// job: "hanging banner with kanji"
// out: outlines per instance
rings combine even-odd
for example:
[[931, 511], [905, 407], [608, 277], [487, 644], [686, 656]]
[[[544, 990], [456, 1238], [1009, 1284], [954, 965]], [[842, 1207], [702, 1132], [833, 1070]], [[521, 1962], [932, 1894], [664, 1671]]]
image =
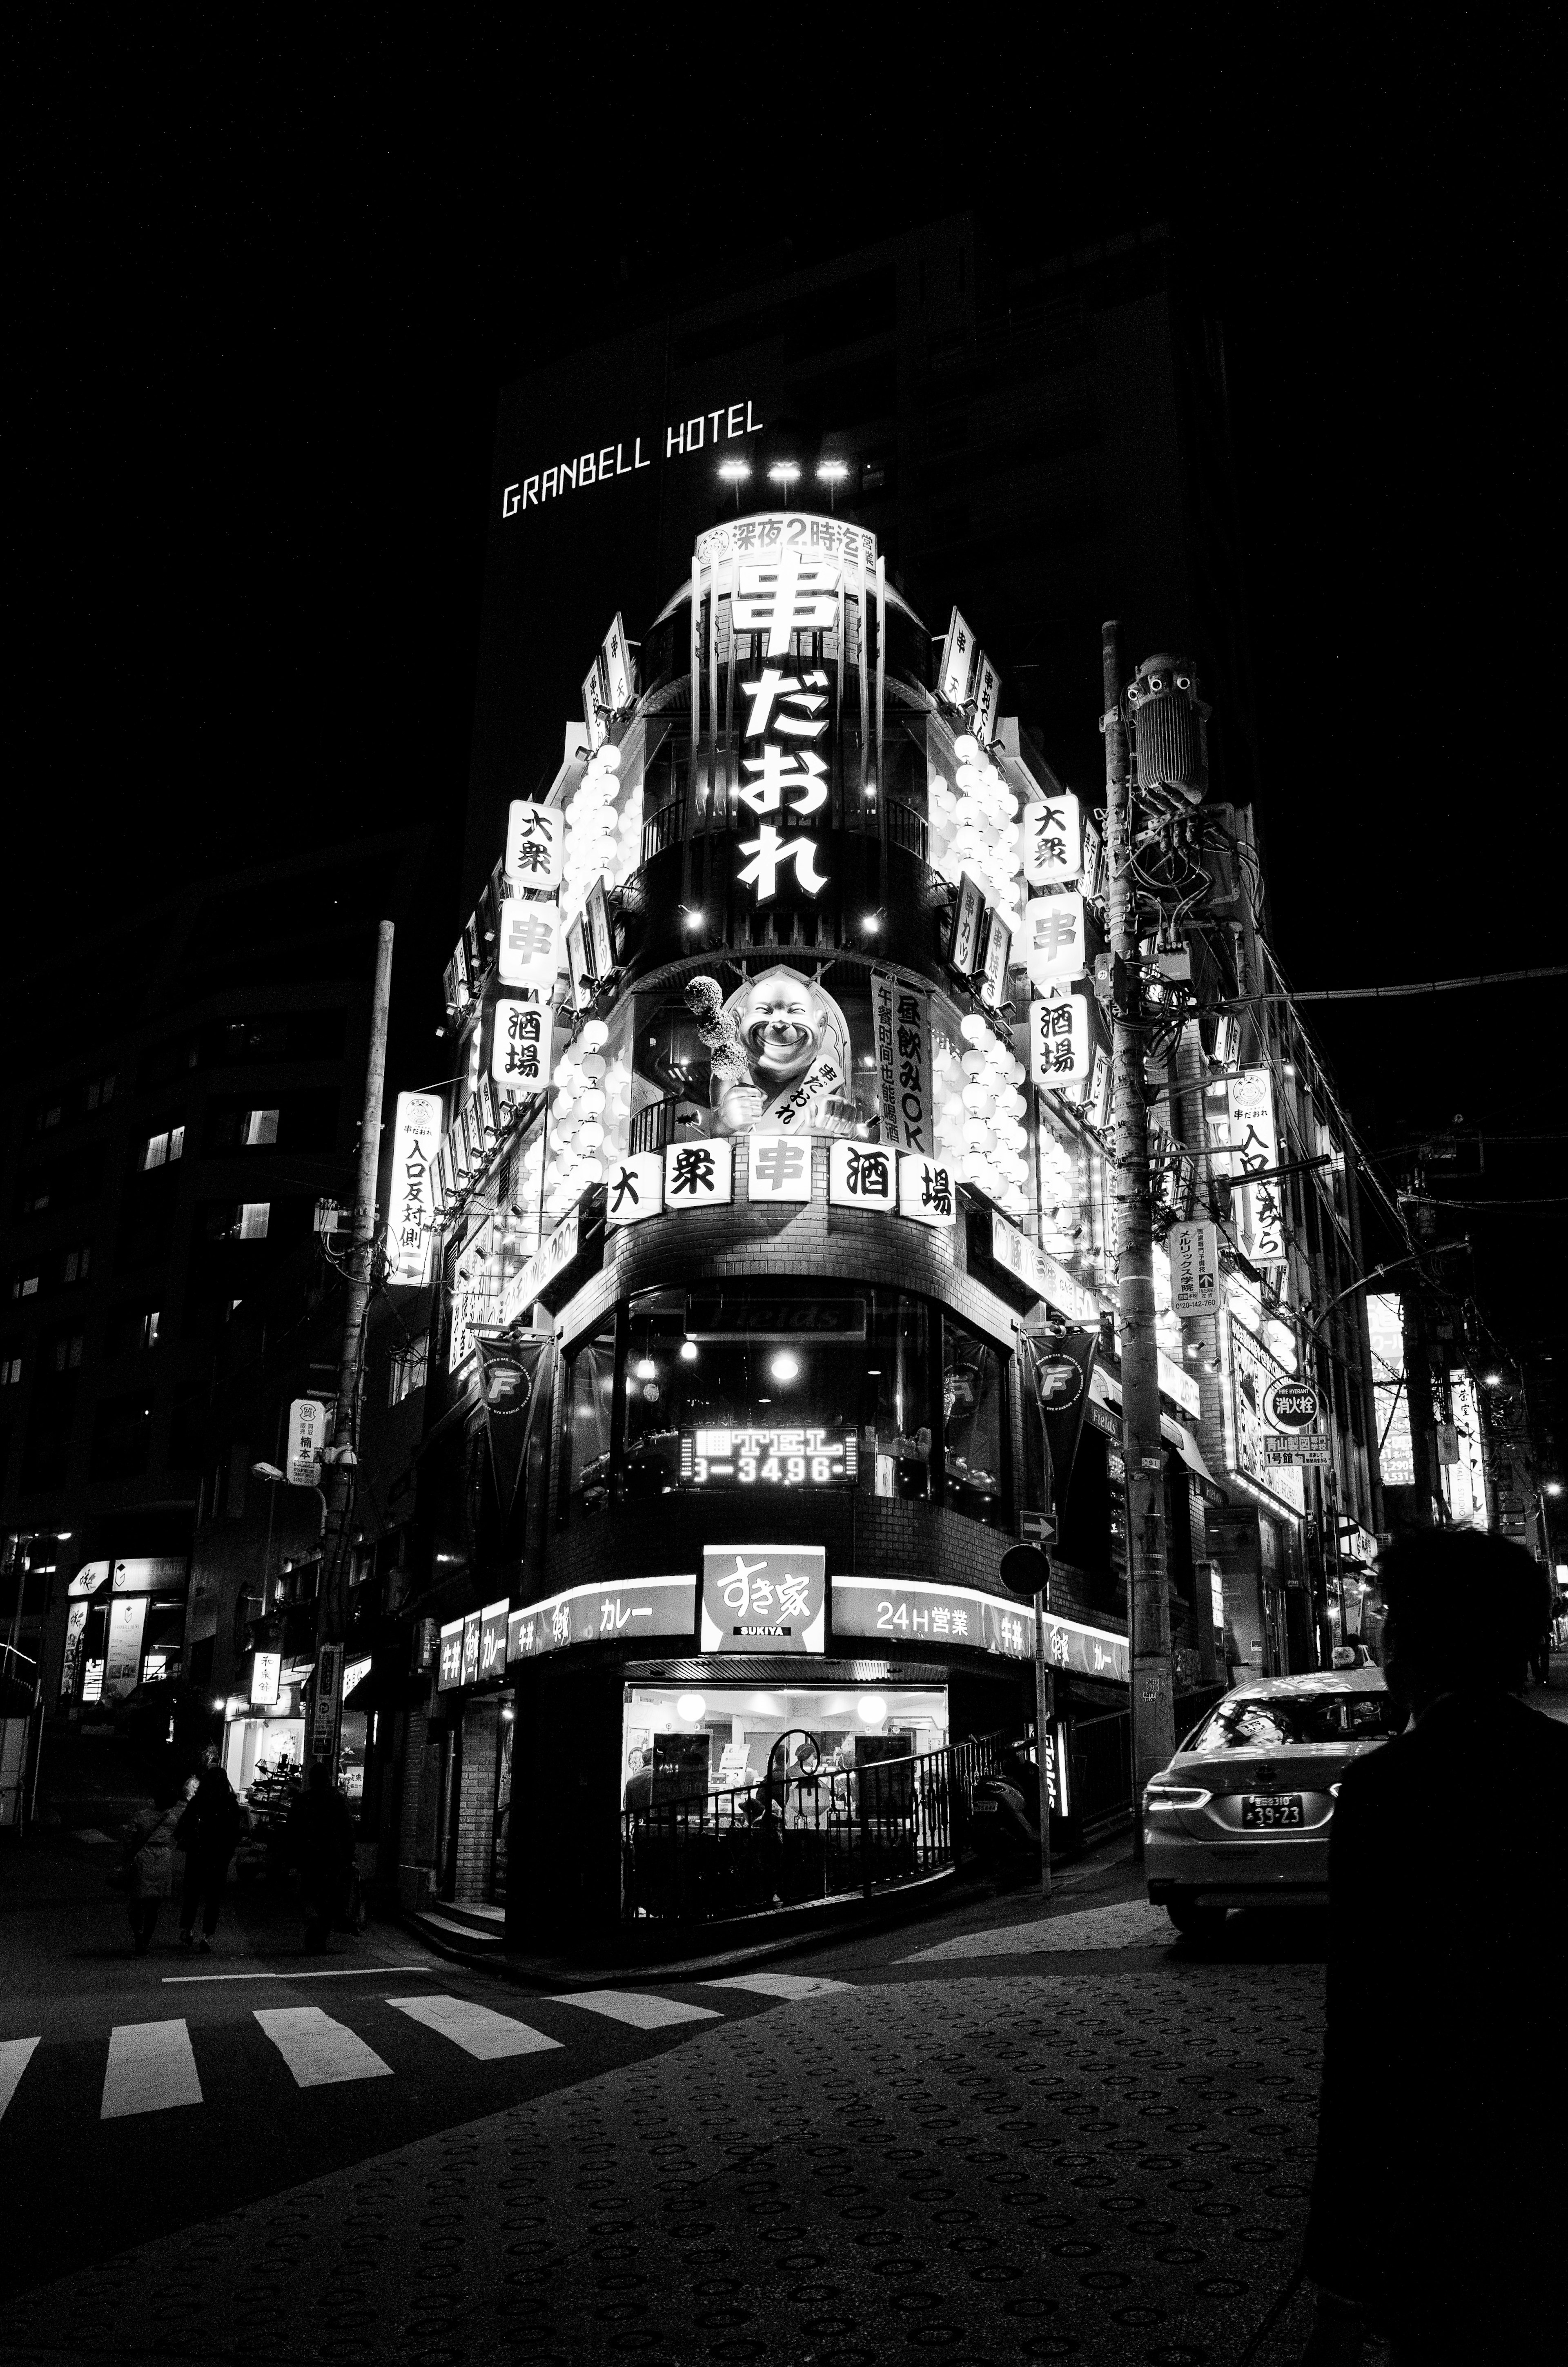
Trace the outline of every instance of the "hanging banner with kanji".
[[[1254, 1265], [1267, 1268], [1287, 1263], [1283, 1195], [1279, 1181], [1271, 1172], [1279, 1165], [1271, 1071], [1264, 1066], [1244, 1071], [1227, 1082], [1231, 1173], [1244, 1187], [1237, 1195], [1239, 1219], [1248, 1255]], [[1248, 1184], [1244, 1180], [1254, 1173], [1267, 1176], [1264, 1182]]]
[[1025, 957], [1031, 983], [1040, 994], [1085, 975], [1088, 966], [1085, 902], [1082, 891], [1070, 889], [1028, 899], [1025, 917]]
[[528, 799], [516, 799], [510, 802], [504, 858], [505, 876], [515, 889], [551, 894], [559, 889], [562, 878], [562, 817], [561, 811]]
[[1077, 798], [1067, 791], [1025, 804], [1022, 816], [1025, 879], [1031, 889], [1063, 887], [1078, 880], [1083, 867], [1083, 836], [1081, 810]]
[[420, 1285], [426, 1282], [436, 1201], [430, 1166], [440, 1146], [444, 1123], [444, 1105], [439, 1095], [403, 1092], [397, 1096], [389, 1204], [388, 1247], [392, 1263], [388, 1280], [396, 1285]]
[[871, 1001], [875, 1056], [881, 1097], [882, 1139], [906, 1150], [927, 1152], [933, 1148], [932, 1114], [931, 1039], [928, 996], [883, 972], [871, 973]]

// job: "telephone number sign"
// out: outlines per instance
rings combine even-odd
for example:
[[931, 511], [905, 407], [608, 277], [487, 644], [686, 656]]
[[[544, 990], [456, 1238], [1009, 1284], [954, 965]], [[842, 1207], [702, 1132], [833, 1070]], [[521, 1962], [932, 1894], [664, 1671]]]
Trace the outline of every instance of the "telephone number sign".
[[683, 1484], [695, 1487], [717, 1484], [778, 1486], [827, 1486], [855, 1478], [858, 1472], [858, 1438], [855, 1433], [814, 1427], [704, 1427], [682, 1433], [680, 1474]]

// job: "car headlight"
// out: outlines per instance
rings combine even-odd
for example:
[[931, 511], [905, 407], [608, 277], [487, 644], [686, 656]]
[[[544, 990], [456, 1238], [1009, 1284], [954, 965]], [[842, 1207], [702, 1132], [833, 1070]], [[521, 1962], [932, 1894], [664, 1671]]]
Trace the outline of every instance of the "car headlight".
[[1206, 1789], [1157, 1780], [1146, 1786], [1143, 1795], [1143, 1806], [1145, 1814], [1159, 1810], [1190, 1810], [1199, 1808], [1208, 1803], [1212, 1795]]
[[1336, 1781], [1328, 1787], [1328, 1792], [1330, 1799], [1337, 1799], [1341, 1789], [1341, 1781]]

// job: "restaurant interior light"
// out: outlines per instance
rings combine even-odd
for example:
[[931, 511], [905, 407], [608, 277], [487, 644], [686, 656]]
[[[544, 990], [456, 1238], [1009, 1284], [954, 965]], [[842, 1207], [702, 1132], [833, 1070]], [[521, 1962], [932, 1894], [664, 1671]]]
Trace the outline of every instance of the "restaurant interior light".
[[639, 1380], [649, 1380], [656, 1377], [657, 1366], [652, 1359], [644, 1357], [638, 1361], [634, 1368], [636, 1376]]
[[871, 1693], [861, 1698], [858, 1704], [858, 1716], [860, 1721], [869, 1727], [880, 1727], [885, 1722], [888, 1713], [888, 1704], [885, 1697], [876, 1693]]
[[697, 1342], [688, 1339], [682, 1342], [679, 1352], [680, 1359], [688, 1363], [697, 1361], [699, 1353]]
[[798, 1358], [791, 1353], [786, 1350], [774, 1356], [768, 1367], [770, 1377], [778, 1382], [787, 1383], [797, 1377], [800, 1370]]
[[678, 1696], [676, 1705], [678, 1716], [687, 1723], [695, 1723], [702, 1718], [706, 1708], [705, 1697], [698, 1693], [688, 1693]]

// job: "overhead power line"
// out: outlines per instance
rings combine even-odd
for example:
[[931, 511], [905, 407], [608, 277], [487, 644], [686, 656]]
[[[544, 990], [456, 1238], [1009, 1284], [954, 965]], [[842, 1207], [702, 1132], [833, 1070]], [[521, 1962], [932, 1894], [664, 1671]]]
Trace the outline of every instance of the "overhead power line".
[[1466, 990], [1492, 985], [1543, 980], [1568, 976], [1568, 965], [1537, 967], [1410, 983], [1315, 990], [1292, 990], [1290, 993], [1267, 996], [1263, 1000], [1309, 1002], [1402, 998]]

